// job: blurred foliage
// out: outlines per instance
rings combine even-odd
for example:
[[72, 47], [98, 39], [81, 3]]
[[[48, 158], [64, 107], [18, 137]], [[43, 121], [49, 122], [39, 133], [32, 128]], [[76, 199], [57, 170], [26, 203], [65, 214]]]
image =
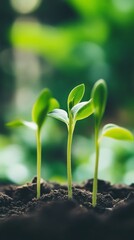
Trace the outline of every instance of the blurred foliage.
[[[73, 87], [81, 83], [85, 83], [87, 89], [85, 97], [86, 101], [90, 96], [91, 88], [96, 80], [103, 77], [107, 82], [109, 94], [105, 117], [103, 118], [104, 123], [113, 122], [133, 130], [134, 126], [134, 34], [134, 4], [133, 0], [82, 0], [9, 0], [3, 0], [0, 9], [0, 110], [0, 175], [1, 181], [9, 180], [15, 182], [21, 183], [30, 180], [36, 173], [36, 145], [34, 135], [28, 130], [24, 131], [24, 129], [10, 130], [4, 127], [4, 123], [17, 117], [29, 120], [31, 116], [30, 110], [40, 90], [45, 87], [49, 87], [52, 90], [53, 94], [61, 104], [61, 108], [66, 108], [66, 101], [68, 94]], [[62, 123], [48, 119], [47, 124], [42, 135], [43, 152], [42, 171], [42, 176], [47, 179], [61, 181], [66, 181], [66, 129]], [[134, 151], [133, 144], [118, 142], [114, 142], [105, 140], [102, 145], [100, 164], [100, 173], [99, 177], [110, 180], [113, 182], [124, 182], [129, 183], [133, 181], [134, 165]], [[93, 118], [81, 121], [76, 128], [74, 138], [72, 156], [73, 177], [75, 181], [82, 181], [93, 176], [94, 160]]]

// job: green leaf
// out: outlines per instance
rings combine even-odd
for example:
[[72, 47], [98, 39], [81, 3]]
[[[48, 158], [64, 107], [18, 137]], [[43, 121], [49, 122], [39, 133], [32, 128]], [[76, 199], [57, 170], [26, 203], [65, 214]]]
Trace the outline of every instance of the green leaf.
[[104, 113], [106, 105], [107, 95], [107, 87], [105, 81], [102, 79], [98, 80], [94, 85], [92, 91], [91, 96], [93, 100], [94, 112], [96, 118], [96, 122], [98, 126], [99, 125], [102, 117]]
[[39, 129], [41, 128], [46, 118], [50, 105], [51, 93], [49, 89], [44, 89], [40, 94], [33, 106], [32, 113], [32, 120], [38, 125]]
[[108, 124], [103, 127], [101, 136], [103, 137], [107, 137], [112, 138], [118, 140], [124, 140], [133, 141], [134, 139], [133, 135], [130, 131], [125, 128], [119, 126], [115, 124]]
[[93, 108], [92, 99], [91, 99], [88, 101], [82, 102], [75, 105], [71, 110], [73, 116], [75, 120], [75, 121], [80, 120], [86, 118], [92, 114], [93, 112]]
[[16, 120], [6, 123], [6, 126], [11, 127], [18, 127], [25, 126], [30, 128], [34, 130], [38, 129], [37, 128], [37, 124], [33, 122], [30, 122], [22, 120], [16, 119], [18, 120]]
[[49, 102], [49, 106], [48, 113], [52, 111], [54, 109], [60, 108], [59, 107], [59, 102], [54, 98], [50, 98]]
[[68, 112], [70, 112], [71, 108], [75, 105], [80, 102], [83, 96], [85, 91], [85, 87], [84, 84], [81, 84], [79, 85], [74, 88], [73, 88], [68, 97], [68, 102], [67, 100], [68, 106]]
[[55, 118], [67, 124], [68, 126], [69, 121], [67, 112], [65, 110], [59, 109], [54, 109], [52, 112], [48, 113], [48, 116]]

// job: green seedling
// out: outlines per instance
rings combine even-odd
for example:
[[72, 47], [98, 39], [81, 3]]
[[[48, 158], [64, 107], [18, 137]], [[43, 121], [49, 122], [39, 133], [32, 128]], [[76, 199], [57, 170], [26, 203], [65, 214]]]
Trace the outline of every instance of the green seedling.
[[27, 121], [23, 120], [18, 120], [12, 121], [6, 124], [7, 126], [12, 127], [16, 127], [25, 126], [34, 130], [36, 134], [37, 150], [37, 198], [41, 197], [40, 196], [40, 189], [41, 171], [41, 130], [44, 123], [46, 119], [48, 112], [52, 111], [54, 108], [58, 108], [59, 106], [59, 105], [56, 99], [52, 97], [51, 93], [49, 89], [43, 89], [33, 106], [32, 111], [32, 122]]
[[84, 84], [81, 84], [72, 89], [68, 97], [67, 104], [68, 113], [64, 110], [60, 109], [55, 109], [50, 113], [48, 115], [57, 119], [65, 123], [67, 127], [68, 132], [67, 149], [67, 169], [68, 189], [68, 198], [71, 199], [72, 197], [72, 180], [71, 161], [71, 156], [72, 140], [75, 126], [77, 121], [80, 120], [81, 120], [89, 116], [93, 113], [92, 99], [91, 99], [88, 101], [80, 102], [83, 97], [85, 91], [85, 87]]
[[106, 124], [103, 128], [101, 134], [99, 135], [100, 126], [103, 115], [105, 110], [107, 97], [107, 88], [106, 84], [104, 80], [101, 79], [97, 81], [93, 87], [91, 95], [93, 102], [94, 113], [95, 119], [95, 145], [96, 151], [95, 168], [94, 175], [93, 186], [92, 203], [93, 207], [95, 207], [97, 203], [97, 187], [98, 171], [99, 157], [100, 147], [100, 143], [103, 138], [103, 137], [107, 137], [112, 138], [118, 140], [129, 140], [129, 141], [133, 140], [133, 136], [131, 132], [128, 130], [117, 125], [113, 124]]

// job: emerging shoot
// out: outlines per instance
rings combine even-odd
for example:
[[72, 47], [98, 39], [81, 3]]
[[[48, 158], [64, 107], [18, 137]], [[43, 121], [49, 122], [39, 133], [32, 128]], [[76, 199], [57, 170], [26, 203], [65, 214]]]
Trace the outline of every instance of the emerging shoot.
[[91, 95], [93, 100], [93, 104], [95, 120], [95, 145], [96, 151], [95, 168], [94, 175], [93, 186], [92, 203], [93, 207], [95, 207], [97, 203], [97, 192], [98, 188], [97, 184], [98, 174], [99, 154], [100, 150], [100, 143], [103, 137], [107, 137], [112, 138], [118, 140], [133, 140], [133, 136], [131, 132], [128, 130], [117, 125], [113, 124], [107, 124], [103, 127], [102, 132], [99, 137], [100, 124], [105, 110], [105, 109], [107, 97], [107, 87], [105, 81], [101, 79], [102, 80], [98, 80], [93, 87], [92, 93]]
[[68, 198], [71, 199], [72, 197], [72, 180], [71, 161], [71, 155], [72, 141], [75, 125], [77, 121], [77, 120], [81, 120], [89, 116], [93, 113], [92, 99], [91, 99], [88, 101], [80, 102], [83, 97], [85, 91], [85, 87], [84, 84], [79, 84], [81, 85], [76, 86], [70, 93], [68, 97], [67, 104], [68, 112], [64, 111], [66, 110], [59, 109], [55, 109], [50, 113], [48, 115], [57, 119], [65, 123], [67, 127], [68, 132], [67, 147], [67, 169], [68, 189]]
[[32, 122], [30, 122], [23, 120], [17, 120], [7, 123], [6, 125], [10, 127], [14, 127], [25, 126], [30, 128], [34, 130], [36, 134], [37, 150], [37, 198], [41, 197], [40, 196], [40, 188], [41, 170], [41, 130], [44, 123], [46, 119], [47, 115], [47, 113], [53, 110], [54, 108], [58, 108], [59, 106], [59, 105], [56, 99], [52, 97], [51, 93], [49, 89], [43, 89], [33, 106], [32, 111]]

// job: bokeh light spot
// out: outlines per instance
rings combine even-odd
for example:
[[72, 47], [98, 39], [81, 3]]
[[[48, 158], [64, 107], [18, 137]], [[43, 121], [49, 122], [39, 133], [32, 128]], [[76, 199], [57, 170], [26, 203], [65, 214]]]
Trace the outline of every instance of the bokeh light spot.
[[126, 0], [128, 1], [124, 0], [113, 0], [113, 2], [117, 9], [118, 9], [123, 12], [128, 12], [132, 10], [133, 8], [134, 10], [134, 4], [133, 0]]
[[29, 174], [28, 170], [24, 165], [19, 163], [20, 164], [13, 165], [15, 166], [10, 166], [10, 167], [7, 171], [8, 176], [10, 180], [16, 183], [21, 184], [22, 182], [26, 182], [24, 181], [28, 178]]
[[11, 2], [11, 4], [15, 11], [20, 12], [18, 13], [26, 14], [31, 12], [37, 9], [39, 6], [41, 2], [41, 0], [27, 0], [29, 1], [25, 0], [10, 0]]

